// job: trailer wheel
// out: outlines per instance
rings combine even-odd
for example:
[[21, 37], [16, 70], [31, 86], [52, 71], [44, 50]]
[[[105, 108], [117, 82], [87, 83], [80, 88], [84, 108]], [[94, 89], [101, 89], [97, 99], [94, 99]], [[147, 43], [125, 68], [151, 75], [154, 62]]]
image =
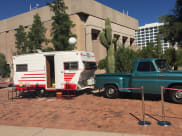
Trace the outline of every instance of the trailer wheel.
[[107, 85], [105, 88], [104, 93], [105, 91], [105, 95], [108, 99], [109, 98], [113, 99], [118, 98], [119, 94], [118, 88], [116, 86], [112, 85]]
[[[171, 91], [170, 96], [171, 96], [171, 100], [176, 103], [181, 104], [182, 104], [182, 91]], [[182, 86], [174, 86], [171, 88], [182, 89]]]
[[36, 95], [40, 97], [43, 97], [45, 93], [45, 89], [44, 88], [40, 88], [36, 90]]

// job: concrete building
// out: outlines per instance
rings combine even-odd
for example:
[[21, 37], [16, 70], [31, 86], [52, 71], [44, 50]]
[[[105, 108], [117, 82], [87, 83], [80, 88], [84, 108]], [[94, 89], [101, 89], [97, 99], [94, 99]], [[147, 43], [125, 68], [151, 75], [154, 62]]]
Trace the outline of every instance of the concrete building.
[[[138, 28], [140, 29], [137, 31], [136, 32], [136, 43], [137, 45], [142, 47], [142, 48], [146, 47], [148, 42], [154, 42], [156, 46], [157, 44], [157, 36], [159, 32], [159, 28], [162, 24], [163, 26], [163, 23], [150, 23], [152, 24], [147, 24]], [[169, 49], [169, 43], [164, 41], [165, 40], [161, 39], [161, 43], [163, 51], [165, 51], [168, 47]]]
[[[71, 31], [77, 35], [77, 40], [76, 49], [78, 50], [91, 51], [95, 53], [96, 58], [97, 62], [102, 59], [106, 56], [106, 50], [100, 43], [98, 37], [99, 33], [105, 26], [105, 18], [109, 17], [112, 23], [113, 36], [117, 38], [119, 42], [127, 46], [131, 46], [135, 45], [135, 32], [138, 28], [138, 20], [131, 17], [118, 11], [112, 9], [104, 5], [93, 0], [65, 0], [65, 4], [66, 4], [68, 8], [67, 12], [70, 16], [73, 22], [76, 26]], [[26, 29], [24, 30], [28, 31], [32, 24], [33, 20], [33, 16], [37, 13], [39, 14], [44, 25], [47, 29], [46, 33], [46, 37], [50, 39], [51, 27], [51, 16], [54, 14], [50, 11], [49, 7], [46, 6], [41, 8], [33, 10], [29, 12], [22, 14], [0, 21], [0, 52], [5, 54], [7, 59], [8, 63], [12, 64], [12, 55], [16, 52], [15, 43], [16, 39], [15, 38], [15, 30], [20, 26], [18, 25], [23, 25]]]

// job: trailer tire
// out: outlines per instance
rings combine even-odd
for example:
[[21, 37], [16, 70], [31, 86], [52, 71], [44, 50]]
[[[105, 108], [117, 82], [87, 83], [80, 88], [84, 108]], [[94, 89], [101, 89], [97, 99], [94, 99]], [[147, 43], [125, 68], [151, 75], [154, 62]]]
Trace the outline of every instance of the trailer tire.
[[[176, 103], [181, 104], [182, 104], [182, 92], [180, 91], [171, 91], [170, 96], [171, 96], [171, 100]], [[182, 89], [182, 86], [174, 86], [171, 88]]]
[[118, 88], [114, 85], [106, 85], [104, 90], [105, 94], [106, 97], [109, 98], [113, 99], [118, 98], [119, 94]]
[[45, 89], [43, 88], [38, 88], [40, 89], [36, 89], [36, 95], [39, 97], [43, 97], [45, 93]]

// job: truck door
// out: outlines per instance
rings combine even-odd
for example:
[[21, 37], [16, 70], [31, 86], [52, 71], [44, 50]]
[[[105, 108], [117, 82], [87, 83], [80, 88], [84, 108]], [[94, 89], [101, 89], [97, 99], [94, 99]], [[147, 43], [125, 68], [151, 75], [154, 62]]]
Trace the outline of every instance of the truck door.
[[55, 55], [55, 85], [56, 89], [64, 89], [64, 67], [63, 63], [62, 56], [58, 54], [59, 55]]
[[[136, 88], [140, 88], [142, 85], [144, 88], [145, 93], [149, 93], [156, 94], [159, 89], [158, 84], [158, 73], [155, 68], [152, 62], [148, 61], [144, 62], [139, 62], [138, 66], [135, 72], [133, 73], [132, 78], [132, 87]], [[138, 91], [133, 91], [136, 92], [140, 92]]]

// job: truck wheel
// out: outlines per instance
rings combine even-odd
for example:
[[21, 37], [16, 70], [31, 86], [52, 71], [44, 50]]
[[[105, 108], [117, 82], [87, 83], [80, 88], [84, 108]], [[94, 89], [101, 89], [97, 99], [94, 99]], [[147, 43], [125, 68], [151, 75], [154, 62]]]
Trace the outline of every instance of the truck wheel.
[[[180, 104], [182, 104], [182, 91], [172, 91], [171, 94], [171, 98], [173, 102]], [[173, 88], [180, 89], [182, 89], [182, 86], [173, 86]]]
[[108, 85], [106, 86], [104, 91], [107, 98], [112, 98], [113, 99], [118, 98], [119, 94], [117, 87], [116, 87], [113, 85]]

